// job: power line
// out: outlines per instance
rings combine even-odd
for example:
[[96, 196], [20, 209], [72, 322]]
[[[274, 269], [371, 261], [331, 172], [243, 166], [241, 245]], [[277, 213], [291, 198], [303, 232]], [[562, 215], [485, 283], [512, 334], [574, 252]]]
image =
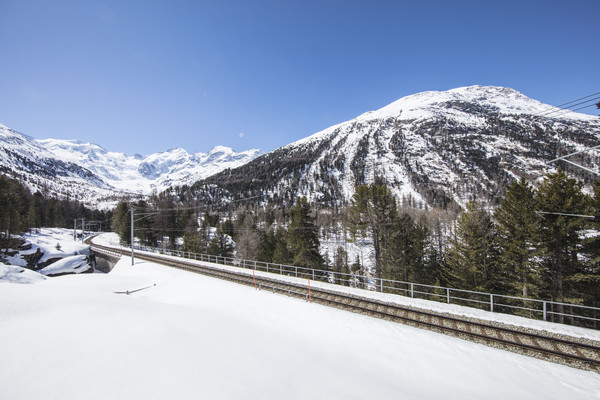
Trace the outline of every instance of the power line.
[[[590, 107], [596, 104], [595, 102], [600, 99], [600, 92], [596, 92], [586, 96], [561, 104], [557, 106], [551, 106], [551, 108], [545, 111], [540, 112], [534, 115], [537, 116], [552, 116], [552, 114], [560, 114], [565, 113], [569, 111], [574, 111], [589, 107]], [[576, 109], [570, 109], [573, 107], [579, 106], [587, 103], [591, 103]]]
[[[589, 100], [573, 104], [566, 108], [557, 108], [549, 110], [535, 115], [541, 117], [556, 117], [567, 113], [594, 106], [597, 102], [597, 100], [600, 100], [600, 96]], [[574, 109], [571, 108], [581, 105], [585, 105], [584, 106]]]
[[567, 102], [557, 106], [555, 107], [563, 107], [575, 102], [586, 99], [590, 97], [597, 96], [595, 95], [600, 95], [600, 92], [597, 92], [590, 95]]
[[596, 219], [596, 220], [600, 219], [600, 216], [596, 215], [589, 215], [573, 214], [557, 212], [536, 211], [535, 210], [536, 214], [548, 215], [553, 215], [564, 216], [580, 218]]

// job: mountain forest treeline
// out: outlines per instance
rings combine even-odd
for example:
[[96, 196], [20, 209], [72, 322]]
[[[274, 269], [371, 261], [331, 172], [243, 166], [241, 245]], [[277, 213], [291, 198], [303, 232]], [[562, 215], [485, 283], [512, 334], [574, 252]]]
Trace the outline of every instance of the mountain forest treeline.
[[84, 204], [76, 200], [60, 199], [46, 195], [38, 191], [32, 194], [30, 190], [19, 181], [0, 175], [0, 248], [8, 247], [12, 235], [18, 235], [33, 229], [48, 227], [74, 228], [74, 219], [79, 221], [78, 229], [81, 229], [81, 219], [97, 222], [94, 226], [98, 229], [109, 229], [112, 211], [106, 211], [92, 210], [84, 206]]
[[[18, 181], [0, 175], [0, 239], [2, 248], [7, 247], [12, 235], [43, 227], [72, 228], [74, 219], [102, 221], [129, 244], [131, 236], [131, 207], [135, 214], [135, 238], [145, 245], [177, 248], [186, 251], [298, 266], [333, 272], [368, 276], [372, 279], [400, 281], [593, 306], [600, 306], [600, 220], [595, 215], [600, 215], [600, 183], [588, 194], [583, 191], [581, 182], [560, 171], [549, 175], [535, 188], [523, 179], [512, 183], [493, 212], [476, 201], [469, 202], [461, 213], [440, 209], [419, 210], [398, 206], [399, 202], [385, 184], [358, 185], [349, 206], [335, 208], [318, 206], [301, 197], [291, 207], [232, 203], [224, 208], [220, 202], [211, 207], [192, 198], [181, 198], [174, 190], [158, 193], [137, 202], [120, 202], [114, 210], [106, 212], [89, 209], [76, 200], [61, 200], [45, 196], [41, 192], [32, 193]], [[361, 248], [360, 255], [350, 249]]]
[[[173, 190], [154, 195], [148, 200], [130, 204], [122, 201], [113, 212], [112, 227], [127, 244], [130, 240], [130, 206], [135, 207], [135, 235], [143, 244], [180, 249], [186, 251], [313, 268], [331, 272], [352, 273], [378, 279], [400, 281], [593, 306], [600, 306], [600, 221], [592, 216], [600, 214], [600, 185], [596, 185], [592, 194], [584, 194], [582, 183], [560, 171], [548, 175], [536, 189], [523, 179], [512, 183], [493, 212], [476, 201], [469, 202], [461, 213], [440, 209], [419, 210], [401, 207], [386, 184], [359, 185], [350, 204], [345, 207], [321, 207], [300, 196], [292, 207], [249, 204], [210, 207], [196, 199], [182, 198]], [[348, 244], [360, 245], [365, 254], [351, 256]]]

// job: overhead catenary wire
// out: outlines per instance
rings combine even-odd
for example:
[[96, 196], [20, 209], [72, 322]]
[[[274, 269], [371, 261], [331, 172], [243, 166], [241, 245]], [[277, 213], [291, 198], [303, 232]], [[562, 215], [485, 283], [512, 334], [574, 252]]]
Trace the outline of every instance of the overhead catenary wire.
[[576, 214], [557, 212], [538, 211], [534, 211], [539, 215], [551, 215], [564, 216], [580, 218], [595, 219], [600, 219], [600, 216], [596, 215], [588, 215]]
[[[600, 92], [596, 92], [586, 96], [561, 104], [557, 106], [553, 106], [547, 110], [534, 115], [537, 116], [546, 116], [550, 114], [561, 113], [572, 111], [577, 111], [570, 108], [591, 102], [596, 102], [596, 100], [600, 99]], [[591, 103], [577, 109], [577, 110], [593, 106], [597, 103]], [[589, 98], [594, 97], [593, 100]], [[578, 104], [572, 104], [576, 102]]]
[[[535, 116], [544, 117], [549, 117], [547, 118], [555, 117], [553, 118], [559, 117], [566, 114], [570, 112], [573, 112], [587, 108], [592, 107], [596, 105], [596, 100], [600, 100], [600, 97], [599, 97], [595, 99], [590, 103], [584, 106], [577, 108], [573, 109], [565, 108], [558, 109], [550, 113], [543, 114], [537, 115]], [[583, 103], [579, 103], [578, 105], [581, 104], [585, 104]]]

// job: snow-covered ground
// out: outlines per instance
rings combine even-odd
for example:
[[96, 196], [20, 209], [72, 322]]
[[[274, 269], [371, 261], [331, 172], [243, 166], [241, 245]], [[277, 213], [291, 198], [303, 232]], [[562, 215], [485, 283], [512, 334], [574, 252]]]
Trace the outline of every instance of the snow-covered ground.
[[27, 249], [21, 249], [8, 256], [3, 257], [5, 263], [11, 265], [25, 267], [28, 265], [27, 257], [31, 257], [37, 253], [41, 253], [41, 257], [37, 262], [37, 266], [49, 264], [37, 272], [39, 272], [44, 275], [49, 275], [74, 274], [93, 271], [92, 266], [88, 264], [88, 257], [90, 254], [90, 246], [79, 242], [73, 239], [73, 230], [58, 228], [43, 228], [34, 232], [23, 235], [23, 239], [26, 241]]
[[[6, 271], [20, 267], [0, 266], [0, 396], [4, 399], [199, 399], [476, 399], [600, 399], [600, 375], [526, 357], [426, 331], [339, 310], [142, 261], [131, 267], [129, 258], [123, 258], [109, 274], [69, 275], [44, 279], [31, 272]], [[127, 296], [113, 292], [147, 288]]]
[[[459, 305], [408, 297], [396, 294], [378, 292], [357, 288], [349, 287], [317, 281], [311, 281], [310, 285], [314, 288], [322, 288], [327, 290], [380, 300], [385, 302], [437, 312], [450, 314], [487, 321], [495, 321], [510, 325], [545, 331], [556, 334], [588, 339], [600, 342], [600, 330], [596, 330], [579, 327], [495, 312]], [[200, 264], [244, 274], [261, 276], [307, 286], [307, 279], [284, 275], [276, 274], [258, 270], [254, 272], [248, 269], [198, 261], [188, 259], [187, 262]], [[119, 246], [119, 241], [117, 235], [113, 233], [101, 235], [94, 239], [94, 243], [109, 246]], [[178, 257], [164, 255], [160, 257], [176, 259]], [[147, 253], [153, 255], [157, 254]]]

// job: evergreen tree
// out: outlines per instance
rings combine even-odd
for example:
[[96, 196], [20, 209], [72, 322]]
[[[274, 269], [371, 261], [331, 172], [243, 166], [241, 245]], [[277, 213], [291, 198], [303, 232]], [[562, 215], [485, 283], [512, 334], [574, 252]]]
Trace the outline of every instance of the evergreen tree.
[[509, 188], [506, 195], [494, 213], [497, 226], [499, 255], [499, 264], [502, 270], [502, 278], [509, 288], [508, 293], [518, 296], [537, 298], [539, 289], [541, 285], [541, 274], [538, 260], [540, 243], [540, 216], [536, 213], [537, 207], [533, 188], [522, 178], [520, 181], [515, 181]]
[[[143, 244], [151, 246], [156, 246], [157, 240], [154, 230], [152, 228], [152, 222], [149, 214], [151, 211], [148, 204], [143, 199], [134, 204], [135, 211], [134, 234], [140, 241]], [[129, 225], [131, 225], [129, 220]]]
[[288, 265], [293, 263], [294, 256], [288, 246], [287, 233], [282, 230], [278, 230], [274, 237], [275, 244], [273, 251], [272, 262], [276, 264], [288, 264]]
[[175, 203], [173, 195], [169, 192], [165, 191], [158, 194], [153, 194], [150, 199], [151, 204], [155, 210], [160, 210], [152, 218], [152, 226], [158, 242], [160, 242], [163, 248], [174, 248], [177, 237], [183, 234], [180, 230], [180, 226], [178, 225], [177, 212], [174, 207]]
[[183, 241], [182, 250], [188, 252], [194, 253], [201, 254], [207, 253], [207, 245], [206, 241], [197, 231], [195, 232], [190, 230], [185, 233], [183, 237]]
[[319, 251], [320, 244], [319, 237], [319, 229], [314, 223], [314, 217], [311, 216], [311, 209], [306, 197], [302, 197], [297, 200], [295, 207], [290, 210], [291, 220], [287, 237], [287, 245], [293, 257], [292, 263], [299, 266], [316, 269], [323, 269], [324, 261]]
[[7, 242], [12, 232], [13, 221], [15, 217], [15, 208], [14, 206], [15, 200], [12, 195], [11, 191], [12, 181], [2, 175], [0, 175], [0, 240]]
[[[591, 230], [596, 233], [591, 235], [583, 241], [583, 251], [587, 259], [587, 267], [584, 273], [587, 278], [579, 277], [579, 280], [590, 280], [588, 285], [591, 289], [593, 287], [600, 290], [600, 282], [596, 281], [600, 280], [600, 183], [597, 183], [594, 187], [594, 195], [591, 201], [590, 211], [596, 217], [588, 225]], [[600, 301], [600, 297], [596, 300]], [[595, 282], [599, 284], [594, 285]]]
[[39, 228], [44, 226], [46, 207], [46, 202], [41, 193], [38, 191], [33, 195], [32, 208], [33, 206], [32, 215], [32, 227]]
[[349, 211], [349, 215], [347, 225], [353, 237], [369, 237], [372, 239], [375, 262], [375, 275], [378, 279], [382, 277], [382, 251], [385, 246], [389, 231], [397, 215], [396, 200], [386, 185], [379, 185], [374, 183], [369, 185], [361, 185], [356, 188]]
[[[348, 258], [348, 254], [346, 250], [340, 245], [336, 250], [334, 257], [333, 267], [333, 271], [338, 273], [345, 274], [349, 274], [350, 270], [348, 264], [349, 259]], [[346, 284], [348, 277], [344, 276], [339, 283]]]
[[425, 284], [433, 284], [435, 279], [439, 279], [440, 271], [439, 272], [440, 265], [437, 259], [437, 254], [433, 254], [434, 250], [432, 244], [429, 230], [425, 224], [421, 222], [413, 224], [411, 246], [412, 244], [412, 258], [411, 265], [414, 282]]
[[260, 232], [260, 239], [258, 247], [258, 260], [264, 262], [274, 262], [274, 254], [277, 240], [274, 232], [271, 231], [267, 232]]
[[448, 250], [447, 260], [454, 286], [463, 289], [481, 291], [487, 291], [498, 292], [496, 268], [496, 250], [494, 241], [495, 229], [491, 218], [488, 212], [478, 206], [473, 202], [468, 202], [466, 211], [462, 213], [455, 225], [455, 231], [453, 236], [450, 240], [451, 246]]
[[113, 216], [111, 222], [111, 229], [118, 234], [121, 241], [129, 245], [131, 244], [131, 223], [129, 207], [125, 201], [118, 202], [118, 204], [113, 213]]
[[182, 250], [194, 253], [202, 254], [207, 252], [207, 240], [205, 236], [201, 234], [199, 230], [198, 221], [198, 215], [194, 212], [192, 212], [187, 215], [187, 221], [185, 227], [185, 232], [183, 236], [183, 241]]
[[208, 254], [215, 255], [223, 257], [232, 257], [234, 248], [231, 239], [231, 237], [224, 233], [222, 229], [219, 227], [216, 232], [209, 244], [208, 250]]
[[417, 260], [417, 250], [414, 243], [415, 226], [413, 220], [408, 214], [404, 213], [394, 221], [392, 227], [388, 230], [389, 235], [382, 250], [382, 277], [385, 279], [403, 281], [414, 281], [415, 264], [422, 262], [422, 258]]
[[553, 300], [562, 301], [569, 297], [568, 277], [581, 271], [583, 266], [579, 261], [577, 255], [581, 246], [581, 240], [579, 234], [584, 225], [583, 219], [559, 214], [583, 214], [586, 210], [587, 200], [581, 189], [581, 184], [574, 179], [569, 179], [563, 171], [559, 171], [548, 176], [537, 190], [537, 203], [540, 211], [549, 212], [557, 214], [544, 214], [540, 222], [541, 229], [542, 255], [546, 292]]

